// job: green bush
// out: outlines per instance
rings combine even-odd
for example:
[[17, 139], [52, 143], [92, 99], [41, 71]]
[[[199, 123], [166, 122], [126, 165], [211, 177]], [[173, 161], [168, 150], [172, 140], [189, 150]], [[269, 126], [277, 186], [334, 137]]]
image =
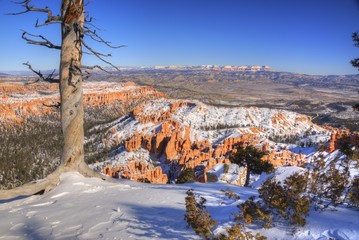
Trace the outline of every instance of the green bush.
[[228, 187], [224, 190], [222, 188], [221, 192], [223, 192], [228, 199], [239, 200], [240, 198], [240, 196], [239, 196]]
[[186, 209], [186, 213], [184, 218], [187, 222], [188, 226], [191, 226], [197, 234], [205, 239], [218, 240], [233, 240], [244, 239], [263, 240], [267, 239], [266, 237], [261, 235], [258, 233], [254, 235], [250, 231], [246, 231], [244, 224], [239, 223], [232, 226], [226, 229], [226, 234], [213, 235], [212, 230], [213, 226], [217, 223], [214, 219], [212, 219], [209, 212], [205, 208], [205, 204], [206, 200], [202, 196], [197, 202], [193, 189], [189, 189], [187, 192], [187, 196], [185, 199]]
[[206, 239], [213, 239], [213, 235], [211, 230], [213, 226], [217, 223], [216, 221], [212, 219], [208, 211], [209, 210], [205, 210], [205, 205], [206, 199], [205, 199], [201, 197], [199, 202], [196, 201], [196, 198], [192, 188], [187, 191], [187, 197], [185, 198], [186, 210], [185, 219], [187, 222], [188, 226], [192, 227], [196, 233], [198, 235], [205, 238]]
[[227, 235], [223, 234], [221, 234], [217, 237], [213, 239], [224, 240], [236, 240], [241, 239], [248, 240], [246, 239], [257, 240], [266, 240], [267, 238], [258, 233], [255, 235], [253, 235], [250, 231], [246, 231], [244, 226], [239, 224], [234, 224], [234, 225], [226, 229]]
[[180, 184], [192, 182], [194, 182], [194, 169], [192, 168], [188, 168], [183, 171], [182, 171], [178, 177], [176, 182]]
[[303, 226], [306, 222], [305, 218], [308, 216], [310, 208], [310, 201], [308, 196], [306, 192], [308, 182], [306, 176], [296, 173], [286, 179], [283, 184], [276, 182], [275, 178], [271, 178], [266, 181], [259, 190], [260, 197], [264, 200], [265, 205], [283, 217], [283, 218], [291, 221], [291, 223], [296, 224]]
[[237, 206], [239, 208], [241, 213], [239, 215], [235, 215], [235, 219], [245, 223], [249, 225], [255, 222], [261, 223], [264, 228], [268, 228], [272, 227], [272, 222], [271, 211], [269, 210], [258, 201], [254, 201], [255, 197], [253, 196], [247, 200], [243, 203]]

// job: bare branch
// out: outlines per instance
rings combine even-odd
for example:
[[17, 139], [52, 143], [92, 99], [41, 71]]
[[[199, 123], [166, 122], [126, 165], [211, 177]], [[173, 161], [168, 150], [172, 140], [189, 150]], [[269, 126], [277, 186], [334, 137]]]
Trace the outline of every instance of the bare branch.
[[[100, 70], [109, 74], [113, 74], [112, 73], [106, 70], [100, 66], [98, 65], [91, 66], [87, 66], [83, 65], [82, 67], [81, 65], [81, 68], [91, 70], [96, 69], [96, 68]], [[86, 70], [85, 72], [89, 74], [88, 70], [87, 72]]]
[[38, 18], [35, 25], [35, 27], [39, 27], [46, 26], [52, 24], [54, 24], [61, 23], [61, 19], [57, 20], [46, 20], [43, 24], [39, 24], [38, 20], [39, 22]]
[[91, 23], [94, 19], [95, 18], [88, 16], [90, 15], [86, 15], [84, 22], [87, 23]]
[[87, 74], [83, 74], [83, 75], [82, 79], [83, 77], [83, 81], [87, 80], [87, 78], [88, 80], [91, 75], [89, 71], [85, 70], [85, 73]]
[[9, 15], [19, 15], [24, 14], [30, 12], [40, 12], [45, 13], [47, 14], [47, 18], [43, 24], [39, 24], [38, 21], [38, 19], [35, 25], [37, 27], [39, 27], [51, 24], [60, 23], [62, 22], [62, 17], [58, 15], [57, 16], [53, 16], [52, 14], [52, 10], [47, 7], [49, 6], [47, 6], [44, 8], [39, 8], [35, 7], [32, 5], [30, 5], [31, 1], [32, 0], [26, 0], [19, 2], [15, 2], [15, 3], [20, 5], [25, 8], [25, 10], [21, 12], [6, 14]]
[[27, 62], [25, 63], [23, 63], [23, 65], [28, 66], [29, 69], [34, 73], [39, 76], [39, 77], [40, 78], [35, 81], [30, 84], [32, 84], [37, 82], [41, 80], [46, 82], [53, 83], [59, 83], [59, 79], [57, 79], [53, 78], [54, 72], [55, 74], [55, 70], [54, 68], [53, 72], [46, 77], [40, 72], [42, 71], [37, 71], [33, 69], [31, 65]]
[[[39, 23], [39, 20], [36, 21], [35, 27], [40, 27], [45, 26], [51, 24], [60, 23], [63, 21], [63, 17], [59, 16], [53, 16], [51, 10], [47, 6], [44, 8], [39, 8], [32, 5], [31, 6], [32, 0], [25, 0], [14, 3], [21, 5], [25, 10], [21, 12], [9, 14], [10, 15], [18, 15], [23, 14], [29, 12], [41, 12], [47, 14], [47, 18], [43, 23]], [[88, 13], [84, 21], [85, 26], [79, 31], [80, 37], [84, 34], [96, 42], [102, 43], [110, 48], [119, 48], [126, 47], [125, 45], [121, 45], [117, 46], [111, 44], [111, 42], [105, 40], [98, 34], [96, 30], [101, 30], [92, 24], [93, 19]], [[48, 48], [56, 49], [61, 50], [61, 46], [55, 45], [48, 39], [41, 35], [36, 35], [23, 31], [22, 38], [29, 44], [44, 46]], [[109, 61], [104, 58], [111, 57], [111, 54], [106, 54], [96, 51], [82, 40], [82, 45], [89, 51], [83, 51], [83, 54], [94, 55], [103, 62], [107, 64], [120, 72], [119, 68], [114, 65]], [[46, 77], [39, 71], [35, 71], [30, 64], [26, 63], [25, 65], [32, 71], [40, 77], [36, 82], [40, 80], [50, 82], [58, 82], [58, 80], [53, 79], [53, 73]], [[91, 67], [87, 66], [83, 66], [83, 68], [88, 69], [94, 69], [96, 68], [104, 72], [111, 73], [98, 65], [96, 65]], [[73, 69], [74, 74], [82, 73], [77, 69]], [[86, 5], [90, 3], [87, 1]]]
[[88, 25], [88, 26], [84, 26], [84, 28], [89, 29], [91, 28], [87, 27], [90, 26], [97, 30], [102, 31], [103, 31], [105, 30], [98, 27], [92, 23], [93, 20], [97, 20], [95, 18], [91, 17], [89, 18], [91, 19], [86, 19], [84, 20], [84, 24]]
[[[23, 32], [22, 37], [28, 44], [32, 44], [37, 45], [44, 46], [49, 48], [61, 50], [61, 46], [59, 46], [54, 44], [49, 40], [41, 35], [37, 35], [31, 34], [23, 30], [22, 30]], [[25, 36], [28, 35], [35, 38], [40, 39], [40, 40], [31, 39]], [[40, 41], [41, 40], [43, 41]]]
[[111, 45], [111, 42], [105, 40], [100, 36], [97, 34], [96, 30], [92, 30], [85, 26], [84, 28], [87, 29], [84, 32], [86, 36], [88, 36], [93, 40], [97, 42], [102, 43], [111, 48], [119, 48], [126, 47], [126, 45], [121, 45], [117, 46]]
[[114, 65], [110, 62], [104, 59], [103, 57], [107, 57], [111, 56], [111, 54], [107, 54], [107, 55], [100, 53], [94, 50], [90, 47], [83, 41], [82, 40], [83, 46], [87, 49], [99, 59], [105, 63], [111, 66], [117, 70], [120, 71], [119, 68]]

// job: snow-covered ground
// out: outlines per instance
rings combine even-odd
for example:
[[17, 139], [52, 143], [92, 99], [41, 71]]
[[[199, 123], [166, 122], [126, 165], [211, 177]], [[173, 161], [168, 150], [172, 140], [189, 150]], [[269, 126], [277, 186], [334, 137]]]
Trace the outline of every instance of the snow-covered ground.
[[[238, 213], [237, 205], [253, 195], [258, 196], [257, 189], [240, 187], [223, 183], [196, 183], [180, 185], [155, 185], [119, 180], [108, 182], [97, 179], [85, 178], [75, 172], [62, 175], [61, 184], [52, 191], [44, 195], [33, 196], [10, 201], [0, 201], [0, 239], [199, 239], [191, 228], [187, 228], [184, 220], [186, 191], [190, 188], [207, 199], [206, 205], [213, 218], [218, 221], [215, 232], [219, 232], [229, 226], [232, 222], [233, 218], [230, 213]], [[349, 208], [340, 207], [335, 211], [328, 211], [320, 213], [312, 211], [304, 227], [294, 228], [284, 224], [277, 224], [274, 228], [266, 230], [259, 229], [251, 225], [248, 230], [259, 231], [270, 239], [330, 239], [359, 239], [359, 212]], [[226, 198], [221, 190], [228, 187], [242, 198], [239, 201]], [[292, 168], [282, 168], [280, 175], [286, 175], [296, 170]]]
[[75, 173], [63, 174], [61, 183], [58, 187], [49, 193], [42, 196], [34, 196], [0, 204], [0, 239], [125, 239], [195, 239], [196, 237], [192, 230], [186, 228], [186, 223], [183, 218], [185, 208], [184, 203], [185, 192], [190, 187], [182, 185], [157, 185], [143, 184], [126, 181], [111, 183], [96, 179], [85, 178]]

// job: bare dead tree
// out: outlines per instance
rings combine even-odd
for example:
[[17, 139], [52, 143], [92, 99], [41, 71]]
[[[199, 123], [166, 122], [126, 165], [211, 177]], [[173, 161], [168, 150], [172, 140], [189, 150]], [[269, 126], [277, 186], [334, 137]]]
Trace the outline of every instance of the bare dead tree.
[[36, 35], [23, 31], [22, 37], [27, 43], [61, 51], [60, 60], [59, 74], [58, 78], [54, 75], [55, 71], [45, 77], [40, 71], [35, 71], [29, 63], [23, 63], [40, 78], [36, 81], [58, 82], [60, 91], [61, 125], [64, 139], [61, 158], [61, 165], [51, 174], [45, 179], [41, 181], [29, 184], [13, 189], [0, 191], [0, 199], [6, 199], [15, 197], [21, 195], [31, 195], [36, 193], [49, 191], [58, 184], [60, 174], [69, 171], [76, 171], [85, 176], [92, 177], [100, 177], [100, 175], [89, 168], [84, 159], [84, 132], [83, 123], [84, 119], [83, 96], [83, 89], [82, 85], [83, 77], [82, 69], [96, 69], [105, 70], [98, 65], [92, 66], [82, 66], [83, 45], [87, 50], [89, 54], [95, 56], [105, 63], [118, 70], [118, 68], [105, 58], [112, 56], [109, 54], [103, 54], [93, 49], [89, 44], [85, 42], [85, 36], [97, 42], [103, 43], [110, 48], [119, 48], [124, 46], [113, 46], [110, 42], [106, 41], [97, 33], [96, 28], [92, 23], [92, 17], [85, 17], [85, 7], [84, 0], [61, 0], [60, 15], [54, 16], [52, 10], [47, 7], [39, 8], [31, 5], [32, 0], [25, 0], [15, 3], [22, 6], [24, 11], [9, 15], [18, 15], [30, 12], [36, 12], [46, 14], [47, 18], [41, 23], [37, 20], [34, 27], [42, 27], [54, 24], [61, 24], [61, 45], [57, 45], [53, 43], [47, 38], [41, 35]]

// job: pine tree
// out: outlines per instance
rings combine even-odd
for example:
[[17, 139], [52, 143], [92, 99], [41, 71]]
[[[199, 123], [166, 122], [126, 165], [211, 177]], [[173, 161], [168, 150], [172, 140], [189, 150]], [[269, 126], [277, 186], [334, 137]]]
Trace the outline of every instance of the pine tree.
[[268, 153], [264, 152], [263, 152], [257, 149], [252, 145], [247, 145], [246, 147], [240, 146], [237, 148], [237, 152], [230, 158], [231, 162], [238, 164], [241, 167], [246, 167], [247, 171], [246, 178], [244, 186], [248, 186], [249, 184], [250, 174], [252, 173], [259, 174], [263, 172], [268, 172], [273, 170], [274, 168], [272, 164], [267, 161], [263, 161], [262, 158], [264, 156]]
[[349, 191], [348, 195], [350, 204], [356, 207], [359, 207], [359, 176], [357, 176], [352, 182], [352, 184], [349, 190]]

